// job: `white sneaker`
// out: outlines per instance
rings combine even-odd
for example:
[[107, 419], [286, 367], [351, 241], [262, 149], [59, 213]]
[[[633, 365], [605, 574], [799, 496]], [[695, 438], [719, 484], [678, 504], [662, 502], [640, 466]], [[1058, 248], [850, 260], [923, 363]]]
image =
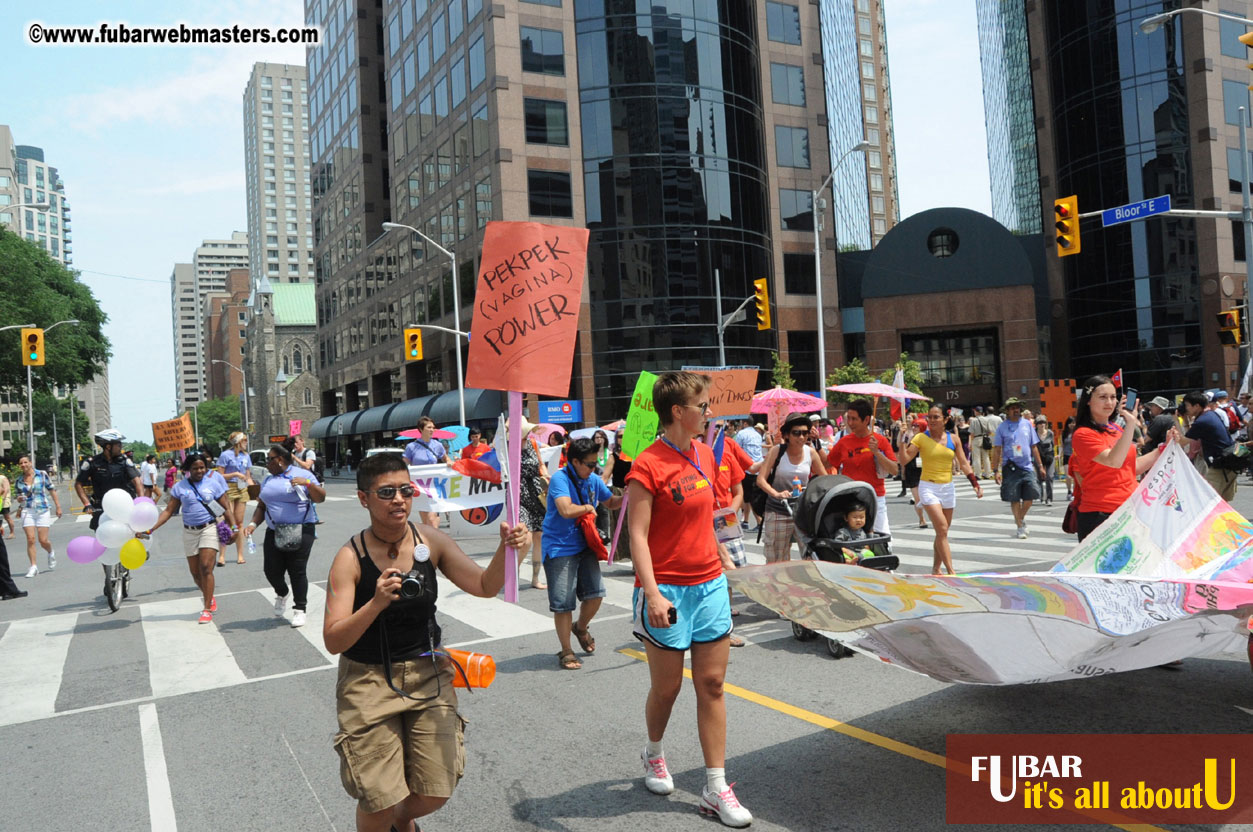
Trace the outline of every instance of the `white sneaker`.
[[274, 603], [274, 615], [277, 617], [282, 617], [285, 611], [287, 598], [286, 596], [278, 596]]
[[1025, 529], [1020, 526], [1016, 529], [1015, 538], [1020, 539], [1025, 539], [1027, 536]]
[[26, 578], [31, 578], [35, 577], [38, 573], [38, 569], [37, 565], [32, 565], [28, 570], [25, 575]]
[[751, 813], [741, 805], [733, 792], [733, 788], [729, 785], [725, 791], [715, 794], [706, 787], [703, 789], [699, 809], [702, 815], [716, 815], [723, 824], [732, 827], [746, 827], [750, 825], [753, 819]]
[[303, 627], [306, 623], [306, 615], [305, 611], [299, 610], [294, 610], [291, 622], [291, 626], [294, 628]]
[[48, 552], [48, 569], [51, 571], [56, 569], [57, 561], [55, 551]]
[[647, 789], [654, 794], [663, 795], [670, 795], [674, 790], [674, 784], [665, 762], [664, 755], [650, 759], [647, 755], [647, 751], [643, 751], [640, 756], [645, 768], [645, 775], [644, 782]]

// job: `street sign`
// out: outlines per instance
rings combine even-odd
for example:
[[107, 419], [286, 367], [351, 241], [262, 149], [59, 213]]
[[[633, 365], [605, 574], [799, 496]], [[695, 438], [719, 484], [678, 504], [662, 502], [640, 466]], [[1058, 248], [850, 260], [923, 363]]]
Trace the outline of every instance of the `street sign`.
[[563, 424], [579, 423], [583, 421], [583, 415], [582, 402], [577, 400], [561, 400], [557, 401], [542, 401], [538, 403], [538, 415], [540, 423]]
[[1170, 194], [1168, 194], [1110, 209], [1103, 210], [1101, 214], [1103, 227], [1108, 227], [1114, 225], [1146, 218], [1150, 216], [1167, 212], [1171, 210]]

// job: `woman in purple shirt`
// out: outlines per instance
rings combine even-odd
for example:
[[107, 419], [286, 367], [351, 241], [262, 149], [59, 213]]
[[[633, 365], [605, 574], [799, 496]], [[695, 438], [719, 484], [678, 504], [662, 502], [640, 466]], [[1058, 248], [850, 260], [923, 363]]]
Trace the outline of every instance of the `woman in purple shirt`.
[[[228, 488], [226, 495], [230, 507], [228, 519], [233, 527], [242, 525], [249, 496], [248, 487], [254, 485], [251, 475], [251, 459], [248, 449], [248, 436], [238, 431], [231, 434], [229, 438], [232, 448], [223, 452], [217, 459], [217, 470], [226, 481]], [[237, 564], [245, 564], [245, 541], [242, 535], [237, 537]], [[225, 566], [224, 554], [216, 565]]]

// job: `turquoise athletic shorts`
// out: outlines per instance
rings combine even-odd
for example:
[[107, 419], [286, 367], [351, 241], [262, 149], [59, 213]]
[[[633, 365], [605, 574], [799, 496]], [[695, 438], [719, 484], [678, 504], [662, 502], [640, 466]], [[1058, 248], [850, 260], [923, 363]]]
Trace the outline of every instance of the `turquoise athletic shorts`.
[[665, 649], [683, 651], [695, 644], [715, 642], [730, 635], [733, 628], [727, 581], [723, 574], [712, 580], [698, 585], [677, 585], [659, 584], [660, 593], [674, 605], [677, 611], [677, 620], [667, 628], [659, 629], [650, 626], [644, 609], [645, 597], [641, 588], [635, 588], [633, 595], [633, 633], [639, 639]]

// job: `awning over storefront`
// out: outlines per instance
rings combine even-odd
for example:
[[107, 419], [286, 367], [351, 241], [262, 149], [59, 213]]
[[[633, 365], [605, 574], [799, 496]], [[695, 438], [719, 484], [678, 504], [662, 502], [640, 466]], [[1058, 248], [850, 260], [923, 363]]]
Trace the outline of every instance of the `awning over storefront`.
[[[329, 439], [341, 434], [347, 436], [387, 431], [400, 431], [415, 428], [419, 417], [428, 416], [441, 426], [455, 424], [460, 420], [458, 393], [454, 390], [447, 392], [374, 407], [365, 410], [323, 417], [313, 423], [307, 434], [314, 439]], [[466, 421], [494, 421], [505, 408], [505, 397], [499, 390], [465, 389]]]

